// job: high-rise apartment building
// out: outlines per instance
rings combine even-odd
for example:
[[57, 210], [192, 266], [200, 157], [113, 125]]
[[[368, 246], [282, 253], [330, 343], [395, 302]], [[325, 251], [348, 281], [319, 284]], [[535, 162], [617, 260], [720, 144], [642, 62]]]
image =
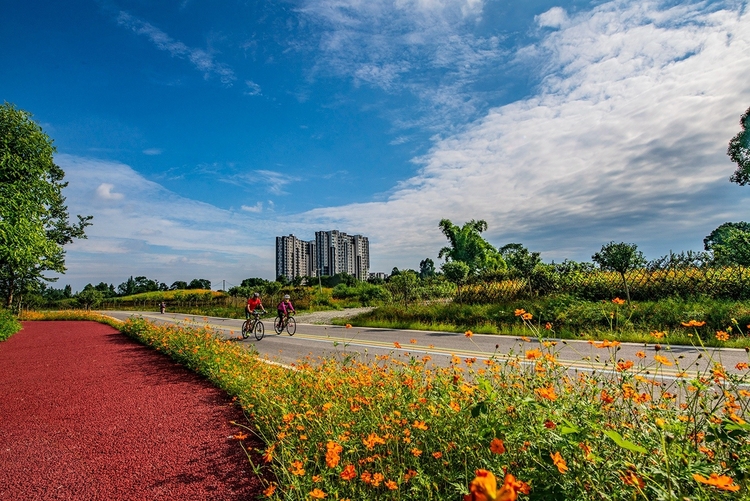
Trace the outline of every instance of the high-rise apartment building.
[[317, 276], [316, 270], [317, 270], [315, 245], [315, 241], [303, 241], [297, 238], [293, 235], [276, 237], [276, 277], [283, 276], [292, 281], [296, 276]]
[[315, 232], [315, 240], [307, 242], [298, 239], [292, 235], [285, 237], [276, 237], [276, 264], [277, 276], [283, 275], [289, 279], [293, 279], [297, 276], [331, 276], [343, 272], [354, 276], [360, 280], [367, 280], [370, 265], [369, 254], [369, 243], [368, 238], [360, 235], [351, 236], [337, 230]]

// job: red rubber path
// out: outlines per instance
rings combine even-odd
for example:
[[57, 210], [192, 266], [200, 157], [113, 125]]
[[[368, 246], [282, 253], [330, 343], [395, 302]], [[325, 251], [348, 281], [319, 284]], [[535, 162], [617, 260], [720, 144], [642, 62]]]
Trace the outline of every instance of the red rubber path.
[[0, 500], [234, 500], [255, 499], [262, 488], [237, 440], [230, 438], [241, 430], [230, 424], [230, 420], [244, 421], [242, 413], [222, 391], [164, 356], [131, 340], [111, 327], [93, 322], [61, 321], [57, 322], [25, 322], [22, 330], [0, 345]]

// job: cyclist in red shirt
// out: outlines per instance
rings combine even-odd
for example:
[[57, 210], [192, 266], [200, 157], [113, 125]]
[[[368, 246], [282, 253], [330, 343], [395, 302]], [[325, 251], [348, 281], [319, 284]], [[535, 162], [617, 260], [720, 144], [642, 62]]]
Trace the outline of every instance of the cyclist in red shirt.
[[253, 313], [255, 309], [259, 307], [263, 313], [267, 313], [265, 309], [260, 298], [260, 294], [257, 292], [255, 292], [252, 297], [248, 298], [245, 310], [246, 315], [246, 319], [250, 318], [251, 314]]

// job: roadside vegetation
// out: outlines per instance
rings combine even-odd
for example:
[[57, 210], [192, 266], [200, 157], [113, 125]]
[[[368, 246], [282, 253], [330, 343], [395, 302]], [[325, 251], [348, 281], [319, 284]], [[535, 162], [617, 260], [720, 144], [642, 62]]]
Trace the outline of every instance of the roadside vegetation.
[[[242, 447], [249, 434], [257, 434], [266, 445], [262, 450], [245, 450], [254, 470], [264, 479], [266, 499], [293, 500], [326, 499], [413, 499], [454, 500], [489, 492], [501, 499], [634, 500], [638, 499], [747, 499], [750, 485], [750, 425], [745, 420], [750, 403], [746, 362], [729, 371], [716, 358], [704, 368], [681, 367], [677, 359], [639, 354], [635, 360], [618, 360], [616, 340], [594, 344], [616, 369], [612, 375], [589, 370], [571, 374], [557, 362], [557, 343], [544, 341], [539, 349], [521, 341], [513, 353], [491, 354], [486, 362], [455, 357], [448, 368], [432, 367], [429, 355], [403, 354], [355, 360], [347, 356], [301, 360], [291, 369], [269, 363], [237, 342], [222, 340], [208, 329], [157, 326], [141, 319], [131, 319], [117, 328], [201, 374], [236, 398], [249, 420], [240, 424], [234, 437]], [[520, 329], [530, 337], [543, 336], [528, 311], [513, 312]], [[74, 318], [81, 313], [61, 312], [52, 317], [32, 312], [28, 318]], [[690, 378], [658, 380], [659, 376], [690, 372]], [[477, 349], [468, 330], [465, 334], [467, 347]], [[356, 328], [350, 329], [351, 339], [356, 340]], [[97, 318], [91, 313], [80, 318]]]

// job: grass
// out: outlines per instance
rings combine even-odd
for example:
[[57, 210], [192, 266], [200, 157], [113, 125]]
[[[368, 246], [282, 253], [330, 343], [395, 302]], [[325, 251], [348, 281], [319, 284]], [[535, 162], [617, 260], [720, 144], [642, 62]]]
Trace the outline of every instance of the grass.
[[[556, 344], [548, 342], [533, 351], [521, 342], [514, 353], [494, 356], [485, 363], [454, 357], [448, 368], [431, 366], [429, 356], [414, 355], [371, 357], [360, 363], [346, 356], [300, 360], [292, 370], [269, 363], [235, 342], [221, 340], [209, 330], [153, 325], [141, 319], [132, 319], [119, 326], [124, 333], [164, 353], [206, 377], [235, 397], [248, 416], [245, 431], [234, 436], [241, 443], [253, 432], [265, 443], [252, 467], [267, 480], [265, 494], [268, 499], [397, 500], [457, 500], [472, 488], [476, 493], [488, 488], [493, 473], [502, 478], [504, 471], [517, 478], [506, 483], [505, 493], [521, 494], [519, 499], [614, 500], [654, 499], [695, 500], [750, 499], [750, 424], [745, 422], [750, 404], [746, 363], [738, 366], [743, 375], [730, 374], [717, 359], [696, 375], [695, 367], [669, 367], [671, 360], [616, 360], [617, 342], [601, 343], [602, 354], [619, 368], [615, 373], [569, 372], [557, 362]], [[692, 378], [657, 380], [667, 367], [695, 374]], [[531, 319], [516, 322], [530, 337], [544, 334]], [[471, 333], [467, 333], [466, 344], [472, 344]]]
[[[448, 304], [438, 303], [411, 306], [387, 305], [345, 320], [333, 320], [338, 324], [349, 323], [356, 326], [458, 332], [470, 331], [483, 334], [524, 335], [524, 328], [517, 323], [514, 311], [523, 308], [533, 313], [537, 329], [542, 329], [549, 323], [550, 331], [546, 334], [562, 339], [588, 339], [592, 340], [615, 339], [625, 342], [647, 343], [656, 341], [655, 335], [668, 339], [672, 345], [691, 345], [699, 339], [706, 346], [741, 348], [750, 348], [750, 340], [747, 327], [750, 323], [750, 303], [743, 301], [733, 301], [706, 299], [686, 300], [672, 299], [653, 302], [634, 302], [632, 308], [614, 301], [598, 302], [582, 301], [566, 296], [537, 299], [533, 301], [486, 305]], [[692, 321], [706, 322], [702, 327], [686, 329], [683, 324]]]

